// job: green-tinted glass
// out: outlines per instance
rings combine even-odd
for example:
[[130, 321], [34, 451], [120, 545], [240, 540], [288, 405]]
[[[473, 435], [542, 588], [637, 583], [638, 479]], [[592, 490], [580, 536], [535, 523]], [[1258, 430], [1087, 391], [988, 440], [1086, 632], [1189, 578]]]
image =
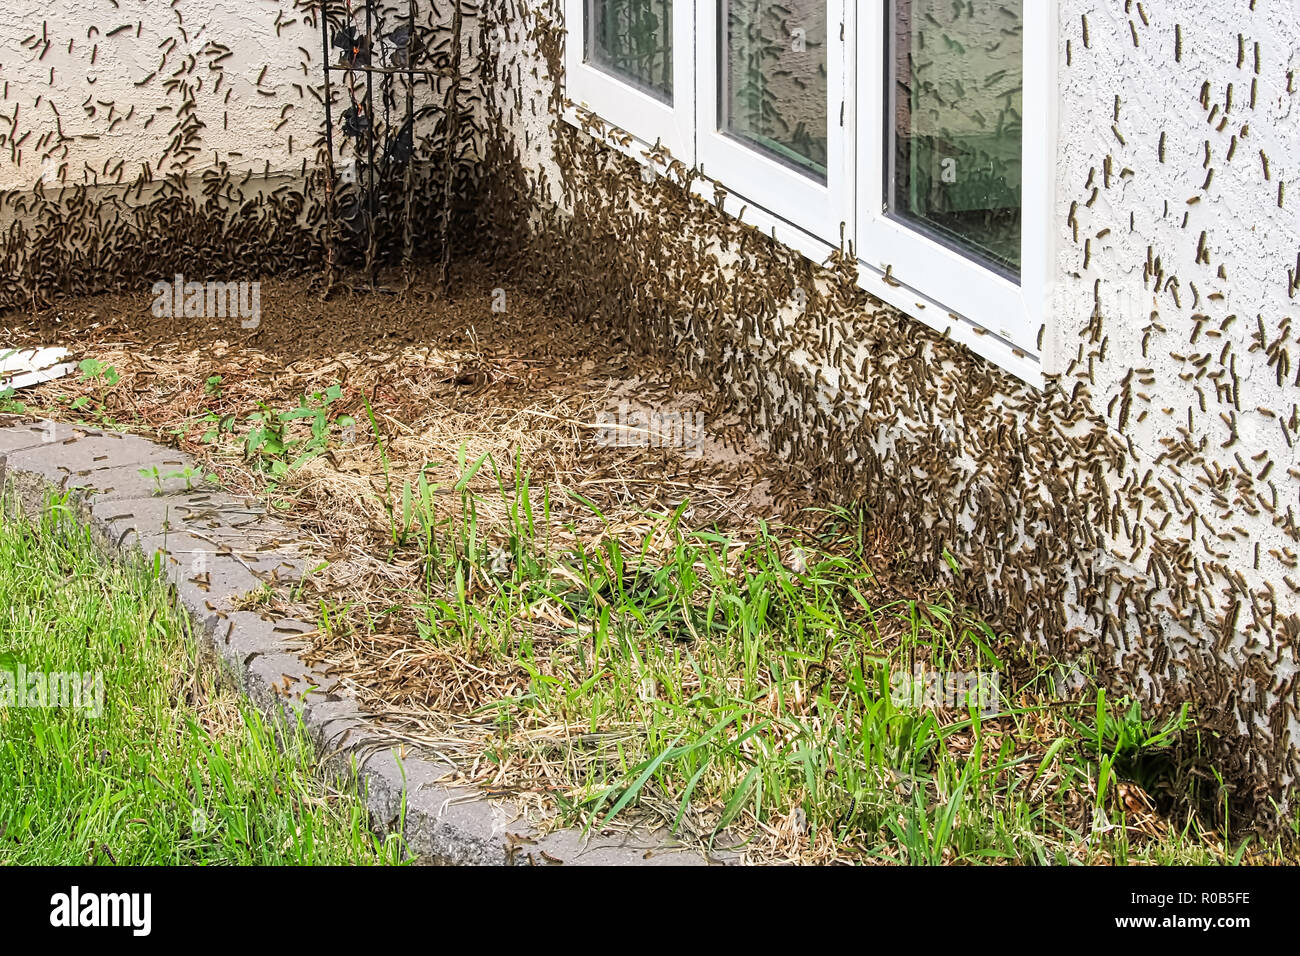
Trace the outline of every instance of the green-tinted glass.
[[1020, 263], [1023, 60], [1023, 0], [956, 2], [952, 0], [892, 0], [890, 36], [891, 142], [887, 199], [891, 214], [1005, 272], [1018, 275]]
[[586, 58], [589, 63], [668, 103], [672, 103], [672, 0], [586, 0], [587, 38]]
[[720, 129], [817, 179], [825, 179], [827, 164], [827, 3], [823, 0], [786, 0], [781, 4], [766, 0], [720, 0], [719, 11], [723, 51], [720, 66]]

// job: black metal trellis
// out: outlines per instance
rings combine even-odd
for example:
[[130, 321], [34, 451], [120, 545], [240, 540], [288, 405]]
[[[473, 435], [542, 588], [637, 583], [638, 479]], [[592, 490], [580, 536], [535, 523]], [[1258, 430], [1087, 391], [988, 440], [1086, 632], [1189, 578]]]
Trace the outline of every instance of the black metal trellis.
[[[378, 288], [377, 273], [376, 222], [380, 211], [381, 189], [376, 141], [379, 131], [375, 101], [376, 76], [380, 81], [385, 113], [382, 159], [387, 171], [395, 161], [404, 167], [402, 214], [403, 246], [402, 261], [408, 284], [413, 242], [411, 216], [416, 115], [414, 89], [418, 77], [446, 76], [448, 71], [417, 67], [419, 0], [406, 0], [404, 25], [385, 37], [376, 35], [376, 18], [373, 0], [363, 0], [365, 33], [359, 33], [353, 0], [320, 0], [319, 15], [321, 29], [327, 161], [326, 176], [326, 292], [336, 279], [335, 225], [339, 215], [336, 191], [335, 140], [332, 73], [348, 73], [347, 90], [350, 106], [341, 116], [343, 136], [356, 140], [356, 185], [359, 193], [353, 212], [363, 228], [364, 271], [371, 290]], [[387, 113], [394, 80], [405, 76], [405, 119], [394, 137]], [[389, 66], [376, 65], [375, 56], [388, 43], [394, 47]], [[331, 8], [341, 4], [346, 19], [337, 30], [330, 21]], [[454, 101], [459, 76], [450, 76], [449, 98]], [[357, 95], [357, 74], [364, 76], [365, 93], [359, 101]], [[385, 4], [378, 19], [383, 26], [388, 9]], [[405, 29], [405, 41], [396, 40]]]

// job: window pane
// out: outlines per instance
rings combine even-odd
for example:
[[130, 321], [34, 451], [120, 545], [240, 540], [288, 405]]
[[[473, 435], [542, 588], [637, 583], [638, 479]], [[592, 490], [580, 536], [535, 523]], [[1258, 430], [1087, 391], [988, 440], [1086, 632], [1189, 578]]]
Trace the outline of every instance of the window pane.
[[672, 101], [672, 0], [586, 0], [586, 61], [669, 103]]
[[1023, 0], [959, 3], [948, 0], [893, 0], [891, 39], [892, 140], [888, 202], [891, 213], [946, 242], [1013, 274], [1019, 273], [1021, 225], [1021, 129], [1023, 66]]
[[725, 11], [725, 29], [721, 30], [723, 49], [720, 67], [720, 128], [793, 167], [824, 180], [827, 166], [827, 5], [825, 0], [787, 0], [779, 4], [768, 0], [721, 0], [720, 10]]

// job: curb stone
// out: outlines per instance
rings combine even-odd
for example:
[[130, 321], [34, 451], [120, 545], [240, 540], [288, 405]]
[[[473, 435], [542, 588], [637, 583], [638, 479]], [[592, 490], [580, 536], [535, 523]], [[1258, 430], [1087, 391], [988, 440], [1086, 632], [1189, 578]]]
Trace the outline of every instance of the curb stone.
[[158, 483], [140, 474], [155, 467], [164, 475], [196, 464], [190, 456], [137, 437], [61, 423], [0, 416], [0, 491], [12, 494], [28, 521], [39, 517], [51, 492], [66, 494], [74, 517], [89, 529], [98, 549], [107, 557], [144, 556], [174, 587], [178, 605], [193, 619], [201, 653], [232, 674], [250, 701], [272, 720], [301, 718], [330, 775], [349, 776], [355, 766], [357, 784], [375, 823], [390, 832], [401, 828], [407, 850], [421, 863], [452, 865], [700, 865], [736, 861], [733, 853], [704, 854], [677, 846], [665, 831], [633, 833], [614, 839], [567, 829], [540, 836], [474, 787], [441, 782], [456, 769], [449, 763], [405, 754], [338, 681], [303, 661], [294, 651], [296, 637], [315, 629], [308, 623], [235, 610], [235, 600], [267, 580], [295, 580], [303, 566], [288, 528], [254, 502], [204, 488], [187, 489], [175, 478]]

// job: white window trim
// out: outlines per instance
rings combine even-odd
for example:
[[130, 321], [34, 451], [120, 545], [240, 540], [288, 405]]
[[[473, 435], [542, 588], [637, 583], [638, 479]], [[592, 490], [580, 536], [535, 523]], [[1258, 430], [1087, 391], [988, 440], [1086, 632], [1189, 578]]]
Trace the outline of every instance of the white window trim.
[[1023, 352], [1025, 360], [1008, 369], [1036, 384], [1042, 384], [1040, 330], [1047, 318], [1048, 290], [1054, 260], [1051, 221], [1054, 205], [1055, 56], [1057, 38], [1055, 4], [1026, 0], [1024, 7], [1024, 56], [1022, 172], [1022, 239], [1020, 283], [1015, 282], [886, 215], [884, 208], [885, 163], [888, 143], [884, 127], [887, 106], [884, 13], [875, 5], [867, 15], [857, 13], [857, 97], [860, 135], [857, 186], [857, 252], [860, 263], [896, 283], [910, 296], [921, 292], [942, 305], [938, 311], [902, 309], [937, 329], [936, 318], [949, 325], [954, 318], [974, 327], [976, 339], [1000, 338], [1003, 343], [976, 343], [972, 349], [996, 361], [1001, 351]]
[[[566, 46], [566, 95], [571, 102], [637, 139], [630, 144], [608, 136], [601, 141], [643, 164], [647, 149], [658, 142], [689, 167], [700, 165], [705, 176], [694, 179], [693, 193], [713, 203], [715, 180], [725, 188], [724, 213], [743, 220], [815, 262], [823, 263], [839, 249], [841, 233], [856, 246], [860, 286], [876, 297], [1036, 387], [1044, 386], [1044, 365], [1054, 366], [1051, 305], [1058, 239], [1052, 223], [1056, 202], [1058, 16], [1055, 4], [1025, 0], [1021, 280], [1019, 284], [884, 215], [884, 65], [883, 10], [870, 3], [875, 28], [860, 16], [857, 3], [828, 0], [828, 74], [830, 81], [827, 184], [820, 184], [717, 131], [717, 0], [674, 0], [674, 103], [671, 107], [583, 62], [584, 0], [564, 0], [568, 39]], [[579, 109], [566, 108], [563, 119], [591, 133]], [[854, 43], [830, 44], [840, 22]]]
[[585, 63], [585, 0], [564, 0], [565, 23], [568, 29], [565, 48], [566, 95], [569, 100], [650, 145], [658, 143], [688, 166], [694, 166], [695, 76], [695, 0], [673, 0], [673, 102], [668, 104], [621, 80], [615, 75]]
[[849, 75], [845, 61], [847, 42], [841, 26], [844, 21], [845, 0], [829, 0], [827, 7], [828, 145], [826, 182], [820, 182], [721, 131], [718, 126], [719, 78], [722, 69], [714, 54], [719, 48], [723, 4], [715, 0], [697, 0], [697, 62], [699, 66], [696, 132], [697, 163], [705, 175], [722, 183], [730, 191], [796, 226], [836, 243], [843, 225], [852, 228], [852, 188], [851, 119], [845, 104], [844, 78]]

